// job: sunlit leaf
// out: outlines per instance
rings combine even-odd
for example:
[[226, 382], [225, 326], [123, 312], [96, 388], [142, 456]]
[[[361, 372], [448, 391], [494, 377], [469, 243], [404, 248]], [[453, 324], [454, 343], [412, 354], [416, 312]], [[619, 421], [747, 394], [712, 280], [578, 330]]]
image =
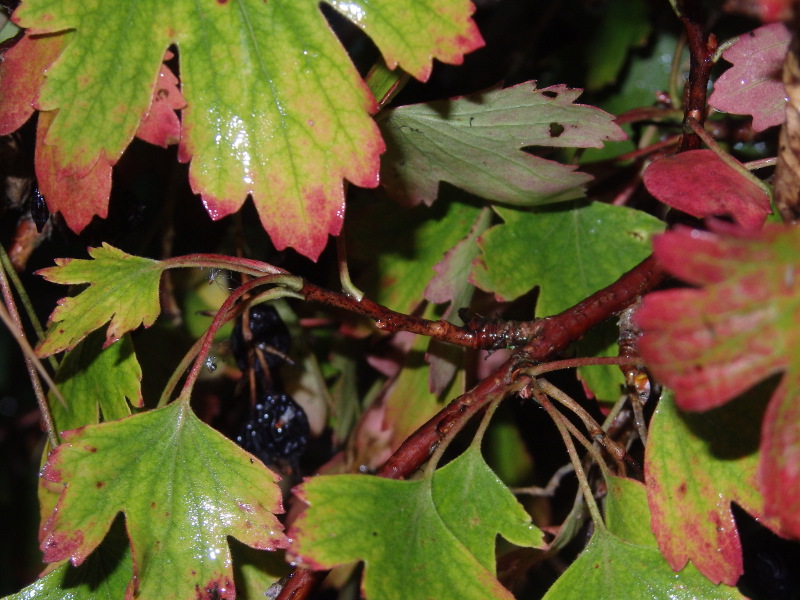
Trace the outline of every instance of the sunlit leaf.
[[536, 313], [545, 316], [560, 312], [609, 284], [650, 254], [650, 235], [662, 229], [664, 223], [640, 211], [599, 203], [576, 203], [563, 207], [529, 212], [500, 208], [496, 210], [506, 223], [491, 228], [478, 240], [483, 254], [475, 262], [471, 278], [476, 285], [505, 299], [516, 299], [536, 286], [540, 287]]
[[[183, 110], [180, 159], [191, 162], [189, 179], [214, 220], [236, 211], [249, 194], [253, 197], [263, 224], [279, 249], [290, 246], [315, 259], [325, 246], [329, 234], [338, 234], [343, 220], [343, 178], [364, 187], [377, 185], [379, 158], [384, 146], [377, 127], [369, 115], [377, 106], [327, 22], [317, 2], [263, 2], [259, 0], [199, 4], [182, 0], [165, 5], [154, 0], [105, 4], [27, 0], [14, 14], [15, 21], [35, 34], [73, 31], [68, 45], [49, 69], [36, 98], [36, 109], [56, 114], [44, 140], [52, 149], [48, 168], [59, 177], [83, 177], [99, 161], [115, 165], [148, 114], [165, 52], [173, 44], [179, 51], [182, 91], [188, 107]], [[398, 66], [422, 80], [429, 76], [433, 59], [460, 64], [464, 54], [483, 44], [470, 15], [474, 9], [468, 0], [381, 0], [370, 3], [332, 0], [328, 3], [374, 39], [390, 69]], [[82, 208], [54, 196], [53, 200], [64, 214]], [[42, 52], [36, 41], [27, 49], [30, 56]], [[24, 75], [41, 82], [41, 69]]]
[[117, 513], [124, 512], [133, 554], [134, 574], [127, 591], [145, 598], [194, 599], [200, 590], [204, 597], [236, 598], [227, 537], [231, 536], [252, 547], [265, 550], [285, 547], [287, 541], [274, 514], [282, 510], [277, 478], [262, 464], [202, 422], [192, 413], [187, 401], [180, 400], [165, 407], [121, 420], [82, 428], [65, 436], [65, 442], [51, 454], [42, 475], [49, 481], [68, 483], [53, 514], [41, 529], [43, 557], [49, 562], [70, 558], [74, 565], [80, 565], [101, 542]]
[[734, 65], [718, 78], [714, 85], [714, 90], [709, 99], [710, 106], [720, 111], [736, 114], [753, 115], [752, 127], [757, 132], [782, 123], [785, 118], [786, 94], [782, 78], [783, 64], [791, 36], [786, 26], [782, 23], [773, 23], [744, 34], [741, 38], [723, 53], [723, 58]]
[[299, 489], [299, 495], [310, 505], [288, 534], [296, 541], [293, 548], [305, 563], [319, 569], [359, 560], [365, 563], [363, 589], [367, 600], [399, 598], [410, 600], [458, 598], [462, 599], [513, 598], [495, 578], [495, 539], [498, 533], [514, 544], [533, 547], [542, 546], [542, 533], [530, 523], [529, 516], [483, 461], [478, 450], [473, 447], [429, 478], [413, 481], [398, 481], [369, 476], [321, 476], [308, 480]]
[[46, 336], [37, 349], [40, 356], [46, 356], [72, 347], [89, 333], [109, 322], [105, 344], [110, 344], [126, 332], [134, 329], [140, 325], [151, 326], [160, 312], [159, 295], [159, 283], [163, 267], [158, 261], [129, 255], [107, 244], [102, 246], [88, 250], [92, 260], [56, 259], [56, 266], [43, 269], [37, 272], [49, 281], [66, 285], [90, 284], [76, 296], [62, 299], [50, 317], [50, 326]]
[[625, 135], [612, 120], [612, 116], [594, 107], [574, 103], [581, 92], [562, 85], [537, 90], [533, 84], [525, 83], [506, 89], [480, 93], [457, 99], [407, 106], [389, 111], [378, 121], [388, 146], [381, 173], [381, 182], [390, 194], [403, 204], [431, 203], [436, 199], [440, 182], [445, 181], [492, 202], [527, 206], [577, 198], [583, 195], [583, 186], [592, 178], [570, 166], [543, 159], [522, 151], [522, 147], [602, 147], [603, 142], [625, 139]]
[[643, 180], [649, 192], [667, 205], [699, 218], [718, 215], [729, 215], [741, 226], [750, 229], [758, 229], [763, 225], [770, 211], [770, 200], [764, 190], [725, 163], [711, 150], [704, 149], [684, 152], [656, 160], [645, 170]]

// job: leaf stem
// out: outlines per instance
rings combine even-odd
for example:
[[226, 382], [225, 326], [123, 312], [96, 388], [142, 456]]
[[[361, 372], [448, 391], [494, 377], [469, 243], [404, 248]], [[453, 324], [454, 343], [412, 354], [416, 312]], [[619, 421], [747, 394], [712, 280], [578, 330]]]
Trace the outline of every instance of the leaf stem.
[[533, 391], [539, 402], [548, 413], [556, 425], [567, 448], [567, 451], [576, 473], [578, 480], [581, 489], [590, 514], [596, 527], [602, 529], [606, 529], [584, 470], [569, 432], [565, 423], [565, 418], [550, 402], [547, 396], [540, 390], [538, 390], [534, 387]]
[[747, 167], [723, 150], [713, 138], [703, 127], [698, 120], [692, 117], [687, 117], [686, 124], [723, 162], [745, 178], [753, 183], [757, 186], [772, 200], [772, 192], [770, 186], [750, 172]]

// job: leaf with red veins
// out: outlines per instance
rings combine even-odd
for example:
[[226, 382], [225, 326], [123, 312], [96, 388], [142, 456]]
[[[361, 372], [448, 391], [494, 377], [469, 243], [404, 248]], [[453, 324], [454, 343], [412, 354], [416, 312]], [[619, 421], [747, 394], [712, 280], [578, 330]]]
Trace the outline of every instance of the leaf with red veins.
[[44, 72], [59, 55], [71, 35], [70, 33], [47, 36], [32, 36], [30, 31], [26, 31], [21, 39], [7, 51], [0, 62], [0, 135], [8, 135], [25, 124], [34, 112], [34, 101], [44, 80]]
[[721, 406], [771, 375], [784, 372], [782, 381], [769, 404], [762, 428], [759, 482], [766, 499], [764, 514], [777, 516], [784, 533], [800, 538], [800, 379], [800, 344], [796, 335], [800, 314], [800, 289], [796, 275], [800, 262], [800, 233], [797, 229], [774, 226], [758, 232], [727, 235], [679, 229], [655, 238], [654, 254], [670, 273], [702, 287], [698, 289], [672, 290], [648, 294], [637, 312], [636, 321], [644, 333], [639, 343], [640, 354], [655, 377], [674, 390], [677, 403], [684, 410], [706, 410]]
[[737, 114], [753, 115], [752, 126], [755, 131], [759, 132], [783, 122], [785, 117], [786, 94], [782, 78], [783, 64], [790, 39], [790, 33], [784, 23], [774, 23], [759, 28], [745, 34], [734, 44], [723, 53], [723, 58], [734, 65], [719, 77], [714, 85], [714, 90], [709, 99], [709, 105], [719, 111]]
[[47, 204], [48, 210], [52, 213], [60, 212], [69, 228], [79, 234], [91, 221], [95, 215], [105, 219], [108, 212], [108, 203], [112, 182], [112, 164], [104, 157], [100, 157], [84, 176], [70, 175], [59, 178], [55, 167], [54, 147], [43, 142], [57, 111], [40, 112], [37, 127], [37, 142], [35, 150], [35, 161], [39, 190]]
[[[158, 81], [154, 90], [149, 112], [142, 120], [136, 134], [139, 138], [152, 144], [164, 147], [178, 143], [180, 139], [181, 127], [180, 121], [175, 111], [186, 107], [186, 102], [178, 88], [178, 79], [166, 64], [162, 64], [159, 73]], [[172, 59], [172, 52], [166, 52], [165, 61]]]
[[702, 149], [685, 152], [662, 158], [653, 162], [644, 172], [644, 183], [650, 193], [663, 203], [696, 217], [701, 218], [717, 215], [729, 215], [741, 226], [747, 229], [760, 229], [771, 211], [769, 198], [763, 190], [725, 163], [710, 150]]

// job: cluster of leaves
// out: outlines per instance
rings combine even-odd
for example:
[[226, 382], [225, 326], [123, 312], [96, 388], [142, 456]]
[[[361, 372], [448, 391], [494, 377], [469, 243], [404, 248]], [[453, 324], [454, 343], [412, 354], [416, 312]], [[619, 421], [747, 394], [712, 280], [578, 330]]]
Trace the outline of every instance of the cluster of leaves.
[[[56, 387], [39, 403], [49, 428], [39, 487], [41, 551], [52, 568], [12, 598], [255, 598], [280, 594], [289, 563], [314, 571], [334, 570], [328, 581], [346, 598], [357, 584], [366, 598], [512, 598], [511, 586], [578, 536], [585, 511], [592, 515], [591, 541], [544, 595], [549, 600], [583, 597], [743, 598], [735, 586], [745, 568], [732, 501], [782, 536], [799, 538], [800, 436], [794, 355], [797, 230], [766, 224], [773, 192], [709, 138], [708, 148], [659, 157], [681, 112], [664, 105], [642, 110], [651, 132], [641, 135], [601, 108], [577, 103], [581, 90], [529, 81], [455, 98], [389, 108], [406, 74], [428, 80], [434, 60], [455, 64], [484, 43], [467, 0], [394, 0], [315, 3], [253, 1], [119, 5], [26, 0], [12, 15], [23, 30], [0, 64], [0, 135], [16, 131], [36, 113], [36, 177], [49, 207], [76, 234], [108, 213], [112, 170], [135, 137], [160, 146], [177, 145], [177, 160], [188, 164], [188, 182], [213, 221], [234, 213], [252, 197], [272, 262], [244, 258], [242, 243], [229, 253], [142, 258], [105, 243], [89, 250], [88, 259], [64, 258], [37, 273], [50, 282], [82, 288], [60, 301], [29, 359], [52, 358]], [[468, 312], [545, 317], [563, 312], [617, 281], [652, 253], [667, 272], [696, 288], [647, 293], [633, 320], [639, 363], [670, 390], [647, 400], [656, 407], [646, 432], [618, 415], [627, 401], [640, 410], [632, 372], [613, 366], [583, 368], [597, 357], [617, 354], [619, 326], [597, 327], [573, 349], [587, 358], [579, 371], [593, 415], [526, 365], [529, 337], [503, 334], [516, 351], [476, 357], [434, 327]], [[201, 374], [215, 346], [224, 362], [224, 326], [250, 302], [273, 301], [293, 336], [292, 356], [279, 375], [307, 414], [312, 435], [331, 449], [291, 492], [278, 486], [280, 475], [225, 437], [225, 402], [209, 410]], [[607, 7], [598, 35], [585, 41], [594, 69], [585, 82], [605, 108], [616, 112], [652, 104], [634, 89], [643, 70], [660, 77], [648, 93], [670, 85], [668, 69], [632, 51], [652, 36], [655, 44], [676, 45], [668, 35], [654, 33], [644, 0], [620, 0]], [[790, 41], [786, 27], [775, 23], [744, 35], [721, 55], [734, 66], [721, 75], [708, 102], [716, 111], [752, 116], [752, 131], [768, 134], [784, 121], [785, 93], [774, 80]], [[498, 478], [521, 483], [536, 475], [525, 443], [527, 423], [503, 431], [494, 409], [509, 396], [544, 407], [562, 432], [582, 493], [571, 507], [523, 502]], [[143, 326], [174, 338], [177, 328], [162, 317], [181, 267], [235, 271], [230, 288], [184, 283], [184, 329], [192, 330], [200, 310], [214, 313], [152, 398], [143, 389]], [[426, 459], [397, 475], [375, 470], [416, 443], [416, 431], [453, 399], [466, 411], [477, 401], [489, 407], [477, 431], [463, 444], [462, 423], [437, 423], [438, 442], [417, 452]], [[343, 235], [346, 198], [348, 240], [336, 249], [343, 295], [311, 284], [283, 249], [318, 261], [332, 236]], [[369, 36], [383, 57], [363, 80], [329, 25], [342, 17]], [[579, 164], [592, 158], [637, 171], [611, 200]], [[678, 227], [664, 234], [663, 206], [703, 219], [723, 216], [705, 231]], [[378, 330], [411, 329], [409, 323], [437, 337], [380, 336]], [[557, 402], [576, 413], [589, 431], [585, 435], [550, 404]], [[632, 191], [641, 183], [662, 204], [655, 210]], [[625, 444], [644, 476], [626, 478]], [[348, 277], [346, 254], [357, 269], [366, 300]], [[228, 382], [247, 378], [228, 362], [221, 371]], [[365, 353], [376, 374], [360, 384]], [[594, 502], [598, 490], [607, 491], [603, 516]], [[753, 386], [781, 372], [775, 389]], [[347, 193], [348, 183], [381, 191]], [[569, 433], [589, 449], [579, 457]]]

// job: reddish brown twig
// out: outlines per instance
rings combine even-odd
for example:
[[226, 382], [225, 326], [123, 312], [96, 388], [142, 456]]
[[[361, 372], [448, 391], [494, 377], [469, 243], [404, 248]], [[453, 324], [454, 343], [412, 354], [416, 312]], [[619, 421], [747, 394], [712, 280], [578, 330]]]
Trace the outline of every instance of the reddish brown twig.
[[[690, 53], [690, 69], [684, 111], [684, 120], [690, 117], [695, 118], [701, 125], [705, 122], [707, 95], [707, 88], [713, 63], [712, 59], [717, 47], [716, 37], [712, 34], [708, 34], [702, 24], [702, 10], [700, 0], [682, 0], [678, 4], [682, 14], [680, 18], [687, 35], [687, 42]], [[702, 148], [702, 142], [698, 136], [686, 129], [679, 150], [684, 151]]]
[[[441, 411], [411, 435], [378, 471], [377, 475], [394, 479], [402, 479], [412, 474], [426, 462], [437, 445], [449, 432], [460, 427], [485, 406], [490, 399], [512, 388], [516, 371], [521, 365], [539, 362], [563, 350], [572, 342], [580, 338], [591, 328], [624, 309], [663, 280], [665, 274], [652, 255], [613, 283], [560, 314], [533, 322], [533, 335], [528, 343], [470, 391], [452, 401]], [[302, 600], [308, 597], [312, 589], [324, 577], [324, 573], [297, 569], [278, 596], [278, 600]]]

